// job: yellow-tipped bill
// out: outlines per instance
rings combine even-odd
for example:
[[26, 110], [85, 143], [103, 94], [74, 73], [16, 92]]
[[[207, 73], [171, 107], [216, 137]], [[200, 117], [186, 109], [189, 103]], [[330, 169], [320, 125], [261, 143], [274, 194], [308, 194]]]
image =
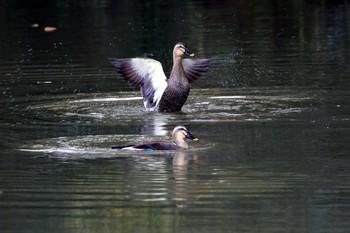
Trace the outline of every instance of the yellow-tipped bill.
[[189, 131], [188, 131], [186, 135], [184, 136], [187, 138], [194, 141], [199, 141], [199, 138], [194, 137]]

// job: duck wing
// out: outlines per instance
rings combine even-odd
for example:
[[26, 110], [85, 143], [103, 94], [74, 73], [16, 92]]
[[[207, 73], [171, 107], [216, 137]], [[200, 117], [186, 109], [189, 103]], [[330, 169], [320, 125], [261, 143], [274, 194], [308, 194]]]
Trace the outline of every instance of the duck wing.
[[174, 150], [178, 149], [178, 148], [175, 143], [166, 141], [150, 141], [152, 142], [147, 142], [137, 145], [136, 145], [133, 147], [137, 149], [150, 150]]
[[163, 70], [162, 66], [160, 62], [153, 59], [145, 58], [116, 59], [112, 58], [111, 57], [110, 61], [116, 68], [119, 74], [126, 80], [133, 85], [137, 85], [141, 87], [141, 94], [142, 94], [145, 107], [148, 110], [153, 110], [157, 107], [162, 96], [167, 86], [167, 79]]
[[152, 141], [148, 142], [145, 142], [141, 144], [134, 145], [120, 146], [113, 146], [110, 148], [114, 149], [133, 150], [143, 150], [147, 151], [158, 150], [177, 150], [178, 148], [175, 143], [166, 141]]
[[183, 58], [182, 63], [186, 77], [190, 83], [196, 80], [200, 77], [207, 71], [209, 67], [212, 63], [212, 60], [208, 59], [184, 59]]

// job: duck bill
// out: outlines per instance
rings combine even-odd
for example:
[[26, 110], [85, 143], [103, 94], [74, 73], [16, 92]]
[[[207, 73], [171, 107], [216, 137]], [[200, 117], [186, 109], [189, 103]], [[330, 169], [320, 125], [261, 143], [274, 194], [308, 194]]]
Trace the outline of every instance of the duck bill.
[[185, 137], [191, 140], [195, 141], [199, 141], [199, 138], [194, 137], [190, 132], [188, 132]]
[[187, 47], [185, 50], [185, 53], [184, 54], [188, 56], [193, 57], [195, 56], [195, 54], [191, 52], [190, 51]]

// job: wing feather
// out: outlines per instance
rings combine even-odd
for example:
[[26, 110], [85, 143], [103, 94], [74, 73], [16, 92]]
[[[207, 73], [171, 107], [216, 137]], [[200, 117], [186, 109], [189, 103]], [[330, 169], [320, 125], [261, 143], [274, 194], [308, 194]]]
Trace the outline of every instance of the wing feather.
[[143, 97], [145, 108], [148, 110], [155, 110], [157, 107], [167, 85], [167, 79], [164, 73], [161, 63], [153, 59], [145, 58], [118, 59], [111, 58], [110, 60], [117, 70], [121, 77], [128, 81], [130, 83], [141, 87], [141, 93]]
[[208, 59], [183, 59], [183, 61], [182, 62], [186, 77], [190, 83], [196, 80], [200, 77], [207, 71], [209, 67], [212, 63], [212, 60]]
[[139, 149], [143, 149], [160, 150], [174, 150], [178, 149], [178, 148], [175, 143], [166, 141], [152, 141], [150, 142], [145, 142], [145, 143], [133, 146], [133, 148]]

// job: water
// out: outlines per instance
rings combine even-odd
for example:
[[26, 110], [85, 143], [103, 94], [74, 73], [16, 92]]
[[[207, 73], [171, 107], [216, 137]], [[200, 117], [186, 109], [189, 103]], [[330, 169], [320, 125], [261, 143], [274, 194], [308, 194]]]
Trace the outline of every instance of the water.
[[[313, 3], [294, 2], [274, 3], [259, 1], [247, 1], [239, 3], [185, 2], [167, 3], [120, 1], [116, 3], [107, 1], [95, 2], [77, 1], [65, 3], [59, 1], [30, 3], [18, 1], [4, 1], [1, 6], [0, 69], [0, 148], [0, 232], [347, 232], [349, 228], [350, 207], [349, 118], [350, 95], [349, 72], [349, 6], [345, 1]], [[215, 61], [207, 75], [194, 83], [188, 100], [181, 113], [165, 114], [145, 112], [138, 90], [117, 77], [115, 70], [108, 62], [108, 57], [131, 57], [146, 54], [163, 62], [167, 73], [171, 66], [171, 54], [174, 44], [183, 39], [198, 57], [210, 57]], [[155, 139], [170, 139], [170, 131], [178, 124], [186, 125], [200, 141], [190, 143], [189, 151], [173, 152], [136, 152], [111, 150], [110, 146]], [[57, 27], [56, 31], [48, 33], [43, 31], [44, 26]], [[39, 28], [30, 27], [38, 22]]]

